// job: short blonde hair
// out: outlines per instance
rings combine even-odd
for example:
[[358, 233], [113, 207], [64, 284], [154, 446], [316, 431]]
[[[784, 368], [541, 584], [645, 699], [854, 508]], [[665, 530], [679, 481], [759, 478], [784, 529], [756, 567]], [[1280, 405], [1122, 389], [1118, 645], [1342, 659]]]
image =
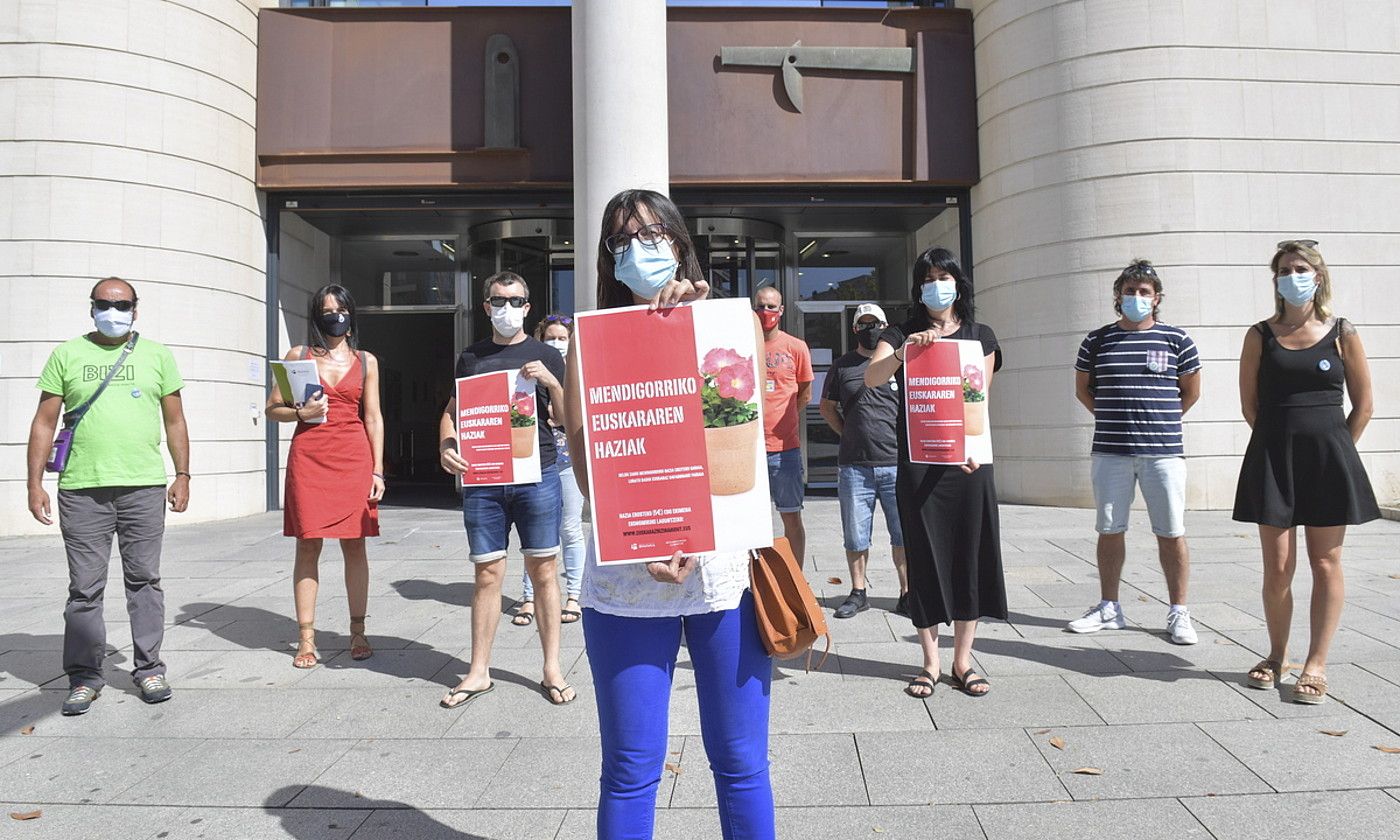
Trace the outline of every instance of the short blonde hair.
[[[1312, 300], [1316, 317], [1321, 321], [1325, 321], [1332, 316], [1331, 298], [1332, 294], [1330, 275], [1326, 264], [1315, 244], [1310, 245], [1300, 241], [1283, 242], [1270, 262], [1271, 281], [1277, 278], [1281, 262], [1288, 254], [1294, 254], [1300, 257], [1310, 265], [1315, 272], [1316, 291]], [[1275, 282], [1274, 291], [1276, 317], [1281, 319], [1285, 310], [1285, 302], [1279, 293]]]

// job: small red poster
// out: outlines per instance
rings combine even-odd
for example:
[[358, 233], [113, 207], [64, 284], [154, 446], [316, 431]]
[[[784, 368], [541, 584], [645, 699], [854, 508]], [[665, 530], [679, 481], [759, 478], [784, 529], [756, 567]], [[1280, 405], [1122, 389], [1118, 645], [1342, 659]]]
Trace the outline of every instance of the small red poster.
[[965, 428], [962, 368], [959, 341], [939, 341], [932, 344], [920, 346], [907, 345], [905, 352], [905, 400], [908, 450], [911, 462], [948, 465], [965, 463]]
[[456, 379], [457, 426], [459, 450], [469, 468], [461, 477], [462, 486], [478, 486], [535, 483], [541, 480], [534, 382], [519, 376], [519, 370], [511, 370]]
[[745, 300], [724, 300], [649, 311], [644, 305], [579, 314], [573, 346], [579, 368], [586, 452], [573, 454], [587, 459], [596, 556], [600, 565], [668, 559], [676, 550], [689, 554], [770, 546], [772, 537], [762, 433], [761, 399], [755, 384], [761, 382], [753, 316]]

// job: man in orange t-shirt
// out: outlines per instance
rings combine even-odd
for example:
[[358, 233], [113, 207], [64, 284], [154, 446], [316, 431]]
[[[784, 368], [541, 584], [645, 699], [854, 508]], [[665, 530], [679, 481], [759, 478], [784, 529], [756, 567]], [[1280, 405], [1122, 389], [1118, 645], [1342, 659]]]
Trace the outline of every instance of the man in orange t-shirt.
[[803, 563], [805, 552], [805, 530], [801, 515], [804, 491], [799, 418], [810, 398], [813, 375], [809, 350], [805, 342], [781, 330], [778, 326], [784, 310], [781, 293], [773, 286], [765, 286], [756, 292], [754, 308], [764, 332], [766, 364], [764, 415], [770, 494], [783, 522], [785, 534], [799, 563]]

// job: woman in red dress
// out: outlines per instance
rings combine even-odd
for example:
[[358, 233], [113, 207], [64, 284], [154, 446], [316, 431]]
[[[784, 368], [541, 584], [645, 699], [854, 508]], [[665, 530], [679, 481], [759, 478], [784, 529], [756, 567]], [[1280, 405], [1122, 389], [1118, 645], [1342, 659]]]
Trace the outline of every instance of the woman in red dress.
[[379, 535], [377, 505], [385, 490], [383, 471], [383, 423], [380, 410], [377, 360], [373, 355], [358, 349], [353, 299], [347, 289], [333, 283], [318, 290], [310, 299], [308, 344], [291, 348], [285, 360], [315, 360], [322, 388], [320, 396], [288, 406], [275, 386], [264, 413], [274, 422], [297, 422], [288, 457], [284, 502], [284, 535], [297, 538], [294, 574], [294, 594], [300, 642], [292, 664], [298, 668], [314, 668], [319, 658], [315, 644], [314, 617], [319, 580], [318, 564], [324, 538], [340, 540], [349, 603], [351, 659], [364, 660], [373, 654], [365, 634], [369, 576], [365, 537]]

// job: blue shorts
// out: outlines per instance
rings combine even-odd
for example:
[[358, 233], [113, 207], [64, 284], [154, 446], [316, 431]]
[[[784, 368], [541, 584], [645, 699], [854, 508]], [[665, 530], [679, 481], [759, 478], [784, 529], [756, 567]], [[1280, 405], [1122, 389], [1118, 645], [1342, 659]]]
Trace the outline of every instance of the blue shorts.
[[801, 449], [795, 448], [779, 452], [768, 452], [767, 457], [770, 495], [777, 510], [782, 514], [802, 511], [805, 492]]
[[884, 515], [892, 547], [903, 547], [903, 542], [896, 498], [896, 466], [875, 466], [843, 465], [838, 467], [838, 494], [842, 521], [844, 549], [849, 552], [866, 552], [870, 546], [874, 512], [877, 496]]
[[473, 563], [486, 563], [504, 559], [508, 549], [510, 527], [514, 523], [524, 557], [550, 557], [559, 553], [562, 499], [556, 464], [543, 468], [540, 482], [531, 484], [464, 488], [462, 493], [464, 521], [470, 549], [470, 558]]

